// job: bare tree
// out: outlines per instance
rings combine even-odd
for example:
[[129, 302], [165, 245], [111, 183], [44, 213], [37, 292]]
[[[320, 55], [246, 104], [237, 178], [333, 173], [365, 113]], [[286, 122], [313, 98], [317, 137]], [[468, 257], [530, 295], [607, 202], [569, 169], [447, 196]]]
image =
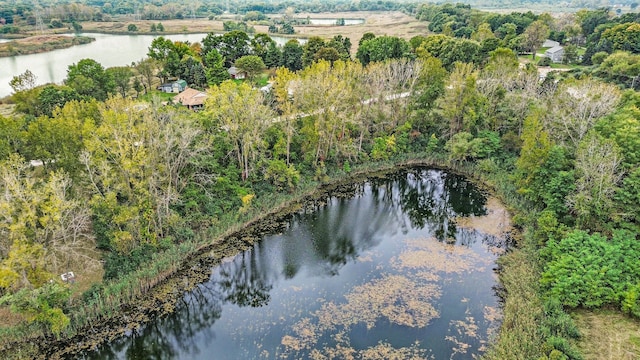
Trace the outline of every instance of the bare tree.
[[588, 78], [588, 79], [567, 82], [559, 86], [554, 96], [550, 97], [550, 111], [544, 125], [559, 143], [569, 142], [576, 148], [580, 142], [593, 127], [597, 119], [611, 112], [617, 105], [621, 96], [620, 90], [616, 86]]
[[619, 167], [622, 159], [618, 148], [612, 140], [607, 140], [592, 131], [580, 144], [576, 156], [576, 170], [578, 177], [576, 183], [576, 193], [567, 199], [568, 205], [575, 211], [578, 218], [584, 225], [593, 227], [594, 223], [605, 222], [611, 217], [611, 211], [613, 207], [613, 197], [618, 183], [621, 179], [623, 174]]

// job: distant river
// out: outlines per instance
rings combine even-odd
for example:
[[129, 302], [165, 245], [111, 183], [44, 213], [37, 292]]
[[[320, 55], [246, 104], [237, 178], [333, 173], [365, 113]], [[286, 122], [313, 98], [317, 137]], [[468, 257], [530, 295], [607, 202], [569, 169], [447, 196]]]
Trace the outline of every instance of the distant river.
[[[9, 83], [13, 76], [24, 73], [28, 69], [36, 75], [38, 84], [51, 83], [61, 83], [66, 77], [68, 66], [86, 58], [94, 59], [105, 67], [109, 67], [129, 65], [146, 57], [148, 48], [155, 37], [160, 36], [176, 41], [200, 42], [207, 34], [203, 33], [195, 34], [155, 35], [120, 35], [93, 33], [86, 33], [81, 35], [92, 37], [97, 40], [88, 44], [75, 46], [44, 53], [0, 58], [0, 98], [11, 94], [12, 90]], [[271, 36], [277, 43], [283, 45], [289, 38]]]

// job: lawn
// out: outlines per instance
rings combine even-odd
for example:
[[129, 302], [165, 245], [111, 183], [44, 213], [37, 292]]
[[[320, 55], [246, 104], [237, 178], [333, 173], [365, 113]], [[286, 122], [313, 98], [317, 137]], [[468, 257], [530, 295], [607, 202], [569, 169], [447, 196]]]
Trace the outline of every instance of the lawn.
[[139, 99], [146, 101], [151, 101], [154, 97], [159, 98], [162, 102], [166, 101], [170, 101], [178, 94], [174, 93], [167, 93], [159, 91], [151, 91], [146, 94], [139, 96]]

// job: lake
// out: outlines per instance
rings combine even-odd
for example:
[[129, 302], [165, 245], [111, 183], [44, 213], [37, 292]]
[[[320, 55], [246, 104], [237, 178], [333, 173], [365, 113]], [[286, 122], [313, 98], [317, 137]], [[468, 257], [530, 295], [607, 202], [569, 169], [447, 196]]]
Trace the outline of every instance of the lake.
[[493, 269], [505, 242], [503, 233], [509, 226], [508, 215], [495, 199], [489, 198], [462, 177], [439, 170], [414, 169], [380, 179], [346, 186], [339, 191], [293, 215], [284, 223], [279, 233], [265, 236], [248, 250], [225, 260], [217, 267], [201, 269], [209, 274], [209, 279], [184, 295], [171, 315], [158, 318], [126, 336], [83, 355], [91, 359], [275, 359], [370, 358], [471, 359], [483, 353], [497, 332], [501, 319], [499, 300], [494, 291], [498, 281]]
[[[68, 66], [78, 62], [83, 59], [90, 58], [95, 60], [105, 67], [124, 66], [145, 58], [149, 47], [154, 38], [160, 36], [176, 41], [200, 42], [207, 34], [141, 35], [122, 35], [91, 33], [80, 33], [79, 35], [92, 37], [97, 40], [91, 43], [43, 53], [0, 58], [0, 98], [11, 94], [12, 90], [9, 83], [14, 76], [24, 73], [28, 69], [36, 75], [38, 84], [51, 83], [60, 83], [66, 78]], [[271, 36], [278, 44], [283, 45], [291, 38]], [[302, 44], [305, 39], [298, 39]]]

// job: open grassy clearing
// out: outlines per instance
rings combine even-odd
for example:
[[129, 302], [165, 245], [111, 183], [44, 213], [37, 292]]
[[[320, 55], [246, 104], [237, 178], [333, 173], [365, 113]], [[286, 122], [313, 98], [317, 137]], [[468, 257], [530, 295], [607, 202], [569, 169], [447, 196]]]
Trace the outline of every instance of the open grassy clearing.
[[0, 116], [7, 117], [13, 114], [14, 109], [15, 105], [11, 104], [0, 104]]
[[572, 315], [581, 331], [582, 339], [578, 345], [584, 356], [584, 360], [623, 360], [640, 359], [640, 321], [632, 319], [622, 314], [616, 310], [598, 310], [594, 311], [582, 310], [576, 310]]

